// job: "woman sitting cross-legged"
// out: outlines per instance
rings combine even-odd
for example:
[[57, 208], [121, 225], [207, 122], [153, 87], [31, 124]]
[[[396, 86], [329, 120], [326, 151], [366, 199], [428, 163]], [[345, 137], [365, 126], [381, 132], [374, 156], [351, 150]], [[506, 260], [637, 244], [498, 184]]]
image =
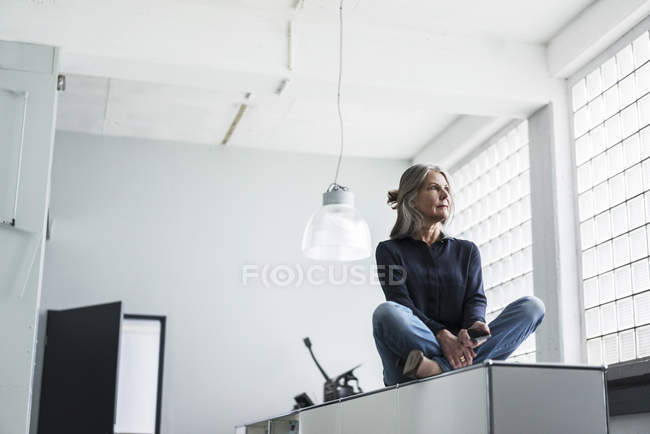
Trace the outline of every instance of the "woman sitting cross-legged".
[[[535, 296], [524, 296], [509, 304], [489, 325], [485, 323], [486, 300], [483, 287], [479, 248], [471, 241], [454, 238], [442, 231], [450, 218], [453, 201], [449, 178], [440, 167], [428, 164], [416, 164], [407, 169], [401, 177], [398, 190], [390, 191], [388, 203], [399, 215], [388, 240], [380, 242], [376, 249], [378, 275], [386, 300], [375, 309], [373, 316], [373, 335], [384, 369], [384, 382], [386, 386], [473, 365], [488, 359], [505, 360], [543, 321], [545, 310], [543, 302]], [[469, 337], [468, 328], [491, 334], [485, 343], [478, 344]]]

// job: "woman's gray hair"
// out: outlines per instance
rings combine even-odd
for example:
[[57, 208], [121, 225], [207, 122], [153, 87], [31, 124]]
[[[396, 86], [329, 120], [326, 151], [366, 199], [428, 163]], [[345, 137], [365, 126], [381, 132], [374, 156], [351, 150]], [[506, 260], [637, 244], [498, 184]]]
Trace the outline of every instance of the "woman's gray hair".
[[428, 163], [411, 165], [402, 175], [400, 179], [399, 188], [388, 192], [388, 203], [393, 209], [397, 209], [397, 220], [389, 235], [391, 239], [401, 238], [405, 236], [409, 236], [419, 239], [423, 222], [423, 215], [415, 208], [414, 203], [420, 188], [424, 184], [429, 173], [433, 171], [439, 173], [444, 176], [449, 187], [450, 195], [450, 216], [442, 222], [444, 228], [451, 220], [453, 215], [454, 203], [450, 178], [446, 171], [439, 166]]

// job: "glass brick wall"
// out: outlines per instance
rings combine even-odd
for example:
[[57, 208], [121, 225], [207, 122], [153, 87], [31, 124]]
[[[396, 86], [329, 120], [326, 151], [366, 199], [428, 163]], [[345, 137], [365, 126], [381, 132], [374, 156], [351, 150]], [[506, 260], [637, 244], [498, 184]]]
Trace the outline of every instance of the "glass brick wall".
[[[533, 280], [529, 161], [528, 134], [527, 122], [523, 121], [489, 144], [486, 148], [451, 174], [455, 196], [455, 215], [447, 230], [458, 238], [471, 240], [477, 244], [481, 253], [484, 288], [488, 300], [486, 320], [489, 324], [509, 303], [522, 296], [533, 294]], [[535, 337], [533, 333], [510, 357], [509, 361], [535, 361]]]
[[591, 70], [577, 79], [571, 87], [579, 217], [587, 353], [589, 364], [614, 363], [650, 356], [650, 278], [648, 256], [650, 241], [650, 123], [650, 43], [647, 31]]

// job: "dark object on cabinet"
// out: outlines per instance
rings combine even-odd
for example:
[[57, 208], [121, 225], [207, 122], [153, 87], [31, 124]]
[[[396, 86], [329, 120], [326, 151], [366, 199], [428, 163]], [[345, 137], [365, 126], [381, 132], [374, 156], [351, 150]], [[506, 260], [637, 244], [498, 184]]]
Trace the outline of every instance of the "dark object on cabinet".
[[[311, 348], [311, 342], [308, 336], [302, 340], [308, 349], [312, 358], [325, 379], [324, 390], [324, 402], [342, 398], [364, 392], [359, 386], [358, 378], [354, 375], [353, 370], [362, 365], [358, 365], [332, 379], [328, 376], [317, 360]], [[356, 381], [356, 391], [350, 383], [352, 381]]]

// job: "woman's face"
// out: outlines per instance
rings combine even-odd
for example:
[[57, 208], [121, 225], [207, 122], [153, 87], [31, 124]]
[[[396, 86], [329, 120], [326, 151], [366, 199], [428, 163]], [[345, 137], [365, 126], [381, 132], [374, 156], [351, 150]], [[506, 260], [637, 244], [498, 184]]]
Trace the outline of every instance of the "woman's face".
[[415, 207], [423, 216], [436, 222], [446, 220], [450, 216], [451, 197], [448, 184], [444, 176], [440, 172], [430, 171], [424, 183], [420, 188], [416, 197], [415, 203]]

